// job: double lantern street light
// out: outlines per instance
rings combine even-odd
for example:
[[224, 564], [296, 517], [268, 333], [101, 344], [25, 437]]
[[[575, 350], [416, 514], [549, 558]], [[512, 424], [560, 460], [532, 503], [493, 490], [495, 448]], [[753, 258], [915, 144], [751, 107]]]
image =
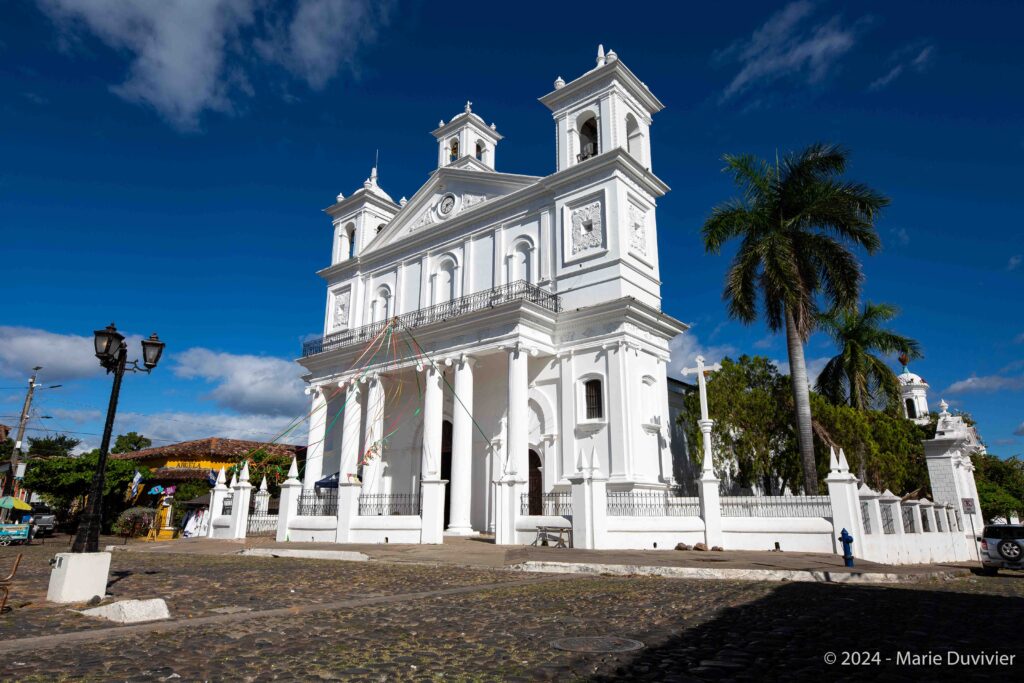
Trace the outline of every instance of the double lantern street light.
[[155, 333], [141, 341], [143, 356], [141, 368], [137, 360], [127, 361], [128, 348], [124, 337], [113, 324], [94, 332], [95, 351], [102, 367], [114, 377], [98, 459], [86, 506], [72, 546], [72, 553], [99, 552], [99, 538], [102, 519], [102, 504], [106, 464], [122, 379], [125, 372], [142, 372], [149, 373], [157, 366], [165, 346]]

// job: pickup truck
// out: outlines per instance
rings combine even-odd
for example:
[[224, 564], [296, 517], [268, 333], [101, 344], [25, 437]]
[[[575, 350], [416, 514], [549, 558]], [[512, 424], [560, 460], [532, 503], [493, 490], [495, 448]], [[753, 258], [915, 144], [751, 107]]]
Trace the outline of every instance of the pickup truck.
[[55, 516], [49, 508], [44, 505], [33, 504], [32, 519], [32, 523], [36, 526], [35, 535], [39, 537], [44, 536], [53, 536], [56, 526], [56, 520]]

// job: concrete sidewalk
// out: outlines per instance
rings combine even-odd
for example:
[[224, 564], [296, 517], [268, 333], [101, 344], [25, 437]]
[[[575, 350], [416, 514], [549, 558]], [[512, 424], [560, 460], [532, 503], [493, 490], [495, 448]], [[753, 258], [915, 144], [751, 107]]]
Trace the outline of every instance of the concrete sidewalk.
[[256, 550], [259, 554], [299, 556], [313, 550], [322, 559], [357, 560], [506, 569], [543, 572], [658, 576], [688, 578], [846, 582], [894, 582], [958, 576], [970, 572], [968, 565], [928, 565], [892, 566], [857, 560], [854, 568], [846, 568], [841, 557], [833, 554], [744, 551], [594, 550], [523, 546], [497, 546], [487, 537], [446, 537], [443, 545], [292, 543], [278, 543], [268, 537], [240, 540], [185, 539], [154, 543], [136, 542], [114, 548], [143, 553], [186, 553], [224, 555]]

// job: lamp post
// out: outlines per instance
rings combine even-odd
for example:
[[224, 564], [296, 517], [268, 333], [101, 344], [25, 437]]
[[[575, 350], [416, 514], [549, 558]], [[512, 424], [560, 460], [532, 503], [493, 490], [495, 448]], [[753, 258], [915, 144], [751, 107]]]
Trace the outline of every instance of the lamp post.
[[116, 413], [122, 379], [125, 372], [151, 372], [158, 364], [165, 345], [155, 333], [141, 342], [143, 353], [143, 367], [139, 367], [138, 360], [127, 361], [128, 348], [124, 338], [112, 323], [107, 328], [94, 331], [95, 351], [102, 367], [114, 376], [96, 470], [93, 477], [86, 507], [81, 520], [71, 549], [73, 553], [93, 553], [99, 551], [99, 537], [102, 519], [102, 505], [105, 471], [111, 435]]

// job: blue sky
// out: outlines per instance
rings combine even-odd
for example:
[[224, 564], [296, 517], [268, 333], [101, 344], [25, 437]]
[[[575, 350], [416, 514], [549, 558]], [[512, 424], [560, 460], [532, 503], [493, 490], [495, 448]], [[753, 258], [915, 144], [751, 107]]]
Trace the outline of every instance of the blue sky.
[[[117, 430], [138, 429], [162, 442], [211, 435], [269, 438], [306, 404], [293, 360], [303, 338], [321, 330], [325, 290], [313, 272], [328, 263], [332, 227], [320, 209], [360, 186], [380, 149], [380, 183], [393, 197], [412, 196], [437, 163], [431, 129], [460, 111], [465, 101], [506, 136], [497, 151], [498, 170], [544, 175], [554, 171], [553, 122], [538, 99], [559, 75], [568, 81], [592, 67], [598, 42], [613, 50], [667, 105], [652, 128], [653, 170], [674, 189], [658, 206], [664, 309], [695, 326], [674, 348], [681, 365], [699, 351], [710, 357], [747, 352], [785, 359], [784, 343], [759, 324], [747, 327], [728, 319], [720, 297], [727, 256], [704, 255], [698, 231], [710, 208], [733, 194], [719, 158], [726, 152], [764, 155], [821, 140], [841, 143], [854, 151], [850, 177], [869, 183], [893, 198], [878, 226], [885, 248], [865, 261], [865, 298], [901, 306], [897, 330], [920, 339], [927, 358], [912, 365], [930, 383], [933, 407], [941, 397], [975, 415], [991, 451], [1004, 455], [1024, 452], [1024, 198], [1024, 135], [1019, 34], [1024, 8], [1010, 3], [721, 3], [642, 5], [523, 2], [487, 10], [479, 3], [260, 2], [247, 0], [149, 3], [124, 0], [50, 0], [4, 4], [0, 32], [0, 242], [3, 302], [0, 318], [0, 422], [14, 423], [29, 368], [44, 365], [43, 380], [65, 386], [40, 394], [29, 435], [55, 430], [76, 431], [88, 447], [98, 444], [109, 384], [91, 354], [91, 331], [112, 321], [133, 336], [157, 331], [168, 344], [166, 358], [153, 374], [126, 378]], [[812, 370], [833, 351], [819, 334], [806, 347]]]

